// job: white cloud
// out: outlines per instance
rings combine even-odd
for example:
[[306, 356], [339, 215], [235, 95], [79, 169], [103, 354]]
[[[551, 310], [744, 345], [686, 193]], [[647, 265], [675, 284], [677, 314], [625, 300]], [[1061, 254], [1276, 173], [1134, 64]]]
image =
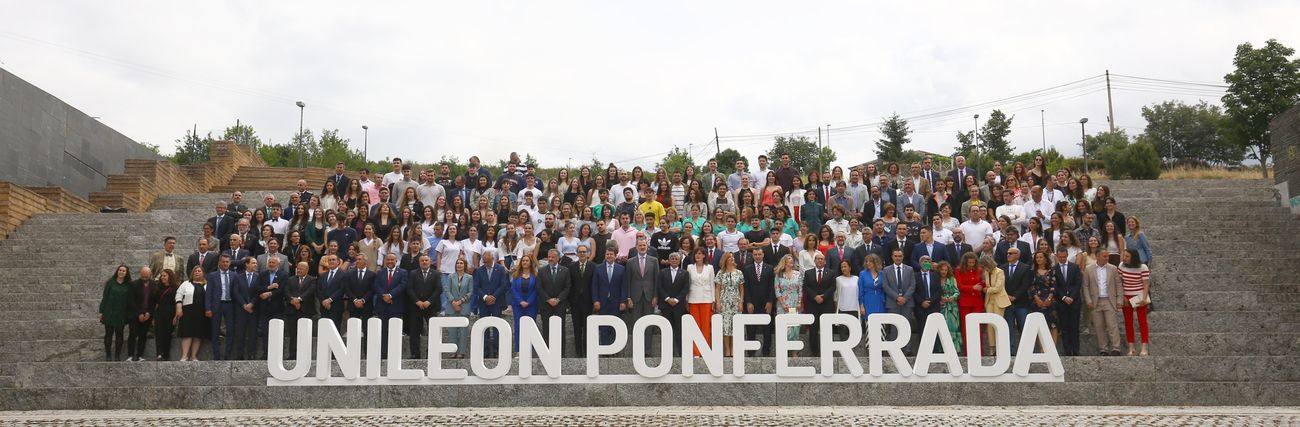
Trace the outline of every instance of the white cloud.
[[[296, 99], [307, 99], [306, 126], [337, 129], [360, 144], [362, 123], [371, 126], [371, 157], [396, 154], [428, 161], [443, 155], [499, 157], [511, 151], [532, 152], [545, 163], [587, 162], [593, 153], [604, 161], [637, 158], [682, 145], [707, 143], [715, 126], [726, 136], [872, 122], [890, 114], [972, 104], [1099, 74], [1108, 67], [1115, 73], [1217, 83], [1230, 69], [1235, 45], [1274, 38], [1300, 48], [1300, 29], [1291, 21], [1300, 11], [1295, 2], [1235, 2], [1218, 4], [1179, 2], [938, 2], [886, 4], [851, 2], [482, 2], [442, 3], [220, 2], [0, 2], [0, 60], [3, 66], [138, 140], [167, 146], [192, 125], [215, 132], [239, 119], [254, 125], [263, 137], [280, 143], [297, 131]], [[1077, 153], [1078, 117], [1089, 117], [1090, 133], [1105, 126], [1105, 93], [1094, 93], [1041, 106], [1031, 102], [1002, 106], [1016, 114], [1014, 142], [1024, 150], [1041, 144], [1038, 109], [1047, 109], [1047, 143]], [[948, 152], [954, 132], [974, 126], [969, 115], [915, 123], [916, 148]], [[1171, 98], [1194, 100], [1196, 96], [1116, 90], [1116, 124], [1141, 131], [1140, 106]], [[832, 136], [843, 164], [869, 160], [873, 132], [854, 132]], [[753, 139], [732, 144], [750, 157], [769, 144]]]

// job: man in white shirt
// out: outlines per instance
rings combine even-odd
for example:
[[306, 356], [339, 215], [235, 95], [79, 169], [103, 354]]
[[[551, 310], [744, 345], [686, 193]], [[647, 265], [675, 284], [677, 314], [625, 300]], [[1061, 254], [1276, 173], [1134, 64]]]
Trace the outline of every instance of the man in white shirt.
[[[416, 188], [417, 198], [426, 206], [436, 206], [436, 200], [440, 197], [446, 197], [446, 191], [444, 187], [436, 182], [436, 177], [429, 173], [421, 173], [421, 182]], [[489, 201], [490, 205], [495, 205], [494, 201]]]
[[937, 242], [946, 245], [953, 243], [953, 233], [944, 227], [938, 215], [932, 215], [931, 230], [932, 238]]
[[985, 207], [981, 206], [971, 206], [970, 218], [958, 226], [963, 232], [966, 241], [982, 244], [985, 237], [993, 233], [993, 229], [989, 223], [983, 220]]
[[1015, 204], [1013, 193], [1009, 190], [1002, 190], [1001, 196], [1003, 204], [994, 210], [996, 218], [1008, 217], [1013, 225], [1021, 229], [1027, 226], [1028, 221], [1024, 206]]
[[618, 206], [622, 203], [628, 200], [624, 199], [623, 191], [626, 188], [632, 188], [634, 195], [636, 192], [636, 188], [630, 182], [630, 173], [627, 171], [621, 171], [619, 174], [620, 182], [612, 185], [609, 191], [612, 206]]
[[831, 208], [832, 214], [832, 219], [829, 220], [823, 225], [832, 229], [832, 235], [838, 235], [847, 234], [849, 231], [850, 225], [848, 221], [843, 218], [845, 213], [843, 207], [836, 205]]
[[727, 229], [718, 234], [718, 240], [722, 246], [722, 250], [726, 253], [735, 253], [740, 251], [739, 243], [745, 234], [736, 229], [736, 219], [733, 215], [726, 218]]
[[755, 187], [760, 189], [765, 186], [766, 186], [768, 173], [773, 171], [769, 167], [769, 158], [765, 155], [760, 155], [757, 160], [758, 162], [758, 169], [753, 174], [753, 178], [751, 181]]
[[1045, 222], [1049, 220], [1051, 215], [1055, 210], [1055, 205], [1044, 198], [1044, 192], [1042, 188], [1038, 186], [1034, 186], [1031, 190], [1031, 200], [1027, 201], [1024, 206], [1026, 221], [1030, 218], [1036, 217]]
[[393, 171], [385, 174], [382, 178], [381, 185], [387, 187], [390, 185], [402, 180], [402, 162], [401, 158], [396, 158], [392, 159]]
[[273, 215], [263, 223], [271, 226], [274, 234], [280, 236], [285, 236], [290, 225], [290, 221], [283, 218], [282, 211], [282, 206], [278, 203], [273, 203], [271, 207]]

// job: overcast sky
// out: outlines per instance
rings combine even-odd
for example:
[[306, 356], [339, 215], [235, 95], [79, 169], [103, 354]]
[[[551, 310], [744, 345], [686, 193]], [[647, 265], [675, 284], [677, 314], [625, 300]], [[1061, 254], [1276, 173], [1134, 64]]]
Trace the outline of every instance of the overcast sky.
[[[841, 165], [874, 159], [871, 142], [880, 136], [870, 124], [895, 112], [912, 116], [1006, 98], [1110, 72], [1131, 76], [1221, 84], [1237, 44], [1275, 39], [1300, 48], [1300, 2], [1292, 1], [989, 2], [558, 2], [177, 2], [1, 1], [0, 65], [138, 141], [159, 144], [166, 153], [191, 126], [216, 133], [239, 119], [254, 126], [264, 141], [285, 142], [298, 130], [297, 99], [306, 101], [306, 127], [338, 129], [360, 149], [363, 123], [370, 126], [370, 158], [401, 156], [429, 162], [444, 154], [498, 159], [511, 151], [531, 152], [546, 165], [589, 162], [593, 156], [625, 166], [654, 164], [674, 144], [709, 157], [715, 125], [724, 137], [721, 144], [753, 157], [770, 146], [770, 137], [725, 137], [811, 130], [829, 124]], [[984, 119], [994, 107], [1015, 115], [1011, 137], [1020, 150], [1041, 145], [1040, 110], [1046, 110], [1046, 143], [1077, 154], [1080, 117], [1089, 117], [1088, 134], [1106, 127], [1106, 92], [1093, 80], [978, 108]], [[1129, 79], [1113, 92], [1116, 124], [1137, 135], [1144, 125], [1139, 108], [1166, 99], [1219, 101], [1212, 86], [1170, 85]], [[974, 127], [973, 111], [960, 110], [914, 123], [914, 148], [947, 153], [955, 146], [954, 132]]]

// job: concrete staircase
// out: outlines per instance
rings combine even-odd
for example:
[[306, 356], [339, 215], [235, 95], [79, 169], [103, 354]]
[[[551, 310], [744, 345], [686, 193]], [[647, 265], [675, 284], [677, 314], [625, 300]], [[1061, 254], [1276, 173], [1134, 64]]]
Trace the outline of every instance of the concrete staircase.
[[[0, 245], [0, 394], [1, 409], [253, 407], [356, 406], [449, 406], [581, 404], [597, 405], [700, 404], [756, 405], [1121, 404], [1152, 405], [1300, 405], [1300, 277], [1300, 224], [1278, 202], [1265, 181], [1110, 181], [1124, 213], [1142, 218], [1155, 253], [1153, 295], [1157, 309], [1150, 315], [1152, 357], [1067, 357], [1065, 384], [678, 384], [454, 387], [446, 386], [267, 388], [262, 362], [102, 363], [102, 327], [94, 320], [102, 284], [119, 261], [137, 268], [157, 249], [164, 234], [179, 238], [178, 252], [188, 254], [214, 201], [227, 197], [230, 190], [284, 189], [284, 183], [271, 187], [269, 175], [244, 166], [232, 181], [248, 187], [219, 188], [220, 194], [160, 196], [149, 212], [121, 214], [43, 214], [33, 217]], [[142, 385], [175, 391], [125, 399]], [[1084, 354], [1095, 354], [1095, 341], [1089, 333], [1082, 338]], [[630, 373], [626, 360], [611, 360], [612, 371]], [[576, 370], [581, 360], [566, 360]]]
[[[317, 168], [288, 168], [253, 166], [242, 166], [238, 170], [228, 183], [213, 187], [210, 192], [227, 194], [236, 190], [294, 190], [297, 180], [306, 179], [308, 183], [308, 188], [315, 192], [319, 191], [324, 182], [333, 174], [333, 169]], [[356, 172], [350, 172], [348, 176], [355, 177]]]

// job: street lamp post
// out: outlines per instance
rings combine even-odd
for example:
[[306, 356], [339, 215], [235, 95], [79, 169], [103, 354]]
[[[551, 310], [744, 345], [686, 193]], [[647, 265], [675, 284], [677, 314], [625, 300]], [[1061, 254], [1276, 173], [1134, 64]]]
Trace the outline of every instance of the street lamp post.
[[[977, 163], [979, 149], [978, 144], [979, 114], [974, 115], [975, 126], [972, 132], [972, 160], [971, 164], [978, 167], [978, 161]], [[978, 168], [976, 167], [975, 171], [978, 175], [979, 171]], [[960, 185], [964, 185], [964, 183], [957, 183]]]
[[1081, 147], [1083, 151], [1083, 157], [1084, 161], [1085, 173], [1089, 173], [1089, 165], [1088, 156], [1086, 150], [1086, 131], [1085, 126], [1089, 119], [1085, 117], [1086, 118], [1081, 118], [1079, 122], [1081, 126]]
[[362, 126], [363, 132], [363, 159], [368, 160], [368, 128], [367, 124]]
[[298, 164], [300, 168], [304, 167], [304, 154], [305, 148], [303, 138], [303, 120], [305, 116], [305, 103], [302, 101], [298, 101], [294, 104], [300, 108], [300, 118], [299, 141], [298, 140], [299, 148]]

